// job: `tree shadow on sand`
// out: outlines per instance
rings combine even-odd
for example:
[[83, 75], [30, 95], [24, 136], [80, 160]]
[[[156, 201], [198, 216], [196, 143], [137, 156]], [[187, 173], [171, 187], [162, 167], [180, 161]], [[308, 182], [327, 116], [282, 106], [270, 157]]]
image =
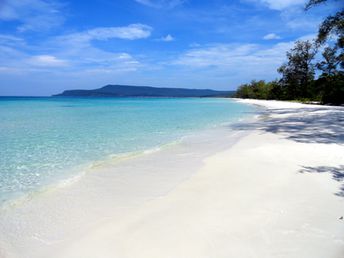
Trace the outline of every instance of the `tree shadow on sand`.
[[[344, 144], [344, 108], [334, 108], [330, 110], [319, 107], [321, 108], [311, 109], [306, 108], [300, 109], [276, 109], [260, 112], [262, 119], [256, 122], [250, 123], [240, 123], [232, 126], [234, 129], [241, 130], [246, 130], [257, 129], [262, 131], [281, 135], [288, 139], [298, 142], [305, 143], [317, 143], [332, 144], [330, 143]], [[269, 117], [271, 113], [278, 116], [276, 117]]]
[[[267, 110], [260, 112], [261, 118], [257, 121], [250, 123], [240, 123], [233, 125], [232, 129], [243, 130], [258, 130], [265, 132], [277, 134], [285, 138], [296, 142], [305, 143], [338, 144], [344, 144], [344, 108], [340, 107], [331, 107], [331, 109], [323, 107], [311, 109], [307, 108], [297, 109], [277, 109]], [[298, 172], [305, 173], [330, 173], [333, 179], [339, 182], [342, 182], [339, 192], [336, 193], [337, 196], [344, 197], [344, 165], [337, 167], [330, 166], [308, 167], [304, 167]]]
[[342, 184], [340, 188], [340, 191], [336, 193], [337, 196], [344, 197], [344, 165], [341, 165], [337, 167], [326, 166], [310, 167], [305, 166], [298, 172], [303, 173], [329, 173], [331, 174], [333, 179], [339, 182], [342, 182]]

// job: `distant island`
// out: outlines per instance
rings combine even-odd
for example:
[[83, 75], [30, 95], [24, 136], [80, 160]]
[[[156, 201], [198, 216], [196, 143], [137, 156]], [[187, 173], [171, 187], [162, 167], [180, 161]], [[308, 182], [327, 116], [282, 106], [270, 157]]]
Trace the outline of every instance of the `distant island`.
[[229, 97], [233, 95], [235, 91], [219, 91], [208, 89], [196, 89], [174, 88], [165, 88], [142, 86], [116, 85], [107, 85], [98, 89], [88, 90], [67, 90], [60, 94], [53, 95], [53, 96], [66, 97]]

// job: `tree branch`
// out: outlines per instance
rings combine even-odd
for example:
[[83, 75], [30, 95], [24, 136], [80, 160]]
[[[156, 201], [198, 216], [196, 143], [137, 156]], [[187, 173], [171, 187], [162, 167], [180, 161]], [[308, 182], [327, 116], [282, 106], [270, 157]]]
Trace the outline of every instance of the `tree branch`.
[[328, 0], [311, 0], [306, 4], [305, 9], [308, 10], [314, 6], [327, 1]]

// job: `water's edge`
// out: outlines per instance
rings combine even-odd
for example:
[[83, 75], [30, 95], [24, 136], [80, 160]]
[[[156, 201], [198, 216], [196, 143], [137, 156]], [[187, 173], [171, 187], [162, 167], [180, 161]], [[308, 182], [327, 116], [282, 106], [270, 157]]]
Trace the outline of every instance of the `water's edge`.
[[[207, 158], [231, 147], [251, 132], [244, 130], [235, 130], [236, 122], [210, 129], [194, 131], [191, 135], [185, 136], [177, 142], [165, 145], [161, 148], [138, 153], [132, 153], [124, 156], [111, 158], [94, 164], [76, 178], [35, 193], [28, 198], [16, 201], [0, 209], [0, 249], [4, 250], [9, 253], [13, 253], [18, 257], [48, 257], [53, 247], [57, 249], [68, 239], [78, 239], [105, 221], [113, 219], [119, 220], [125, 218], [126, 214], [130, 214], [132, 209], [141, 205], [146, 202], [167, 194], [183, 182], [191, 178], [203, 165], [203, 161]], [[259, 118], [257, 114], [253, 114], [238, 122], [246, 124], [252, 122]]]
[[[227, 126], [238, 120], [209, 124], [206, 126], [200, 126], [200, 128], [196, 128], [185, 130], [185, 132], [168, 137], [160, 143], [150, 146], [146, 146], [149, 148], [138, 148], [137, 150], [112, 153], [106, 155], [102, 157], [96, 157], [89, 160], [89, 162], [80, 162], [72, 167], [62, 170], [60, 176], [50, 182], [43, 182], [44, 184], [36, 188], [25, 193], [16, 194], [12, 196], [2, 196], [2, 202], [0, 199], [0, 207], [14, 206], [20, 203], [30, 200], [36, 196], [55, 188], [72, 184], [78, 180], [84, 175], [98, 167], [105, 166], [108, 164], [115, 164], [124, 160], [130, 159], [161, 150], [181, 143], [183, 139], [213, 128], [219, 128]], [[106, 104], [112, 104], [110, 100], [105, 100]], [[197, 100], [192, 100], [193, 104], [197, 105]], [[245, 117], [249, 117], [253, 114], [245, 114]], [[172, 99], [167, 101], [172, 102], [170, 105], [174, 103]], [[230, 102], [230, 100], [221, 100], [223, 101]], [[204, 104], [210, 105], [207, 101]], [[68, 104], [68, 105], [75, 105], [74, 103]], [[11, 144], [7, 146], [11, 149]], [[34, 103], [34, 100], [28, 100]], [[146, 102], [152, 100], [144, 100]], [[241, 104], [241, 106], [249, 106], [245, 105]], [[72, 113], [76, 111], [68, 111]], [[161, 103], [166, 103], [165, 100]], [[49, 102], [53, 101], [49, 99]], [[102, 99], [100, 103], [103, 103]], [[208, 100], [212, 102], [214, 100]], [[215, 100], [216, 103], [219, 100]], [[144, 108], [148, 108], [145, 105]], [[58, 156], [58, 153], [54, 154]], [[172, 111], [167, 111], [168, 113]], [[41, 115], [45, 113], [40, 113]], [[142, 144], [138, 142], [137, 144]], [[152, 104], [150, 101], [149, 104]]]
[[[189, 144], [190, 139], [196, 140], [205, 137], [219, 133], [222, 133], [229, 128], [239, 123], [254, 122], [258, 117], [258, 109], [255, 115], [240, 119], [240, 121], [227, 123], [220, 125], [216, 125], [211, 128], [203, 128], [187, 134], [173, 141], [157, 146], [151, 148], [138, 151], [133, 151], [129, 152], [112, 154], [107, 156], [102, 159], [91, 161], [88, 163], [77, 166], [65, 173], [71, 175], [71, 176], [43, 186], [33, 191], [23, 194], [18, 197], [9, 199], [1, 203], [0, 204], [0, 211], [15, 208], [27, 202], [31, 201], [36, 197], [58, 190], [60, 188], [68, 187], [77, 182], [89, 173], [95, 173], [104, 168], [110, 169], [115, 169], [117, 165], [123, 162], [128, 162], [133, 161], [138, 158], [143, 158], [148, 155], [168, 150], [172, 148], [180, 146], [184, 144]], [[247, 132], [241, 132], [240, 135], [237, 135], [230, 140], [232, 140], [231, 144], [234, 144], [249, 133]], [[219, 152], [220, 148], [214, 152]], [[231, 147], [227, 145], [226, 148]]]

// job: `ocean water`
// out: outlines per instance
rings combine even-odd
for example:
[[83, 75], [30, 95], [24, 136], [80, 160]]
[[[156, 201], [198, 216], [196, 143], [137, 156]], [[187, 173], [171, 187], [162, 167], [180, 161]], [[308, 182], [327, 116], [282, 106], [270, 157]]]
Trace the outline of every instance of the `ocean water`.
[[138, 153], [157, 148], [179, 140], [183, 137], [208, 128], [225, 125], [252, 115], [254, 108], [226, 99], [214, 99], [138, 98], [109, 99], [99, 98], [9, 98], [1, 97], [0, 102], [0, 203], [22, 196], [51, 184], [66, 180], [95, 163], [115, 158], [127, 153]]

